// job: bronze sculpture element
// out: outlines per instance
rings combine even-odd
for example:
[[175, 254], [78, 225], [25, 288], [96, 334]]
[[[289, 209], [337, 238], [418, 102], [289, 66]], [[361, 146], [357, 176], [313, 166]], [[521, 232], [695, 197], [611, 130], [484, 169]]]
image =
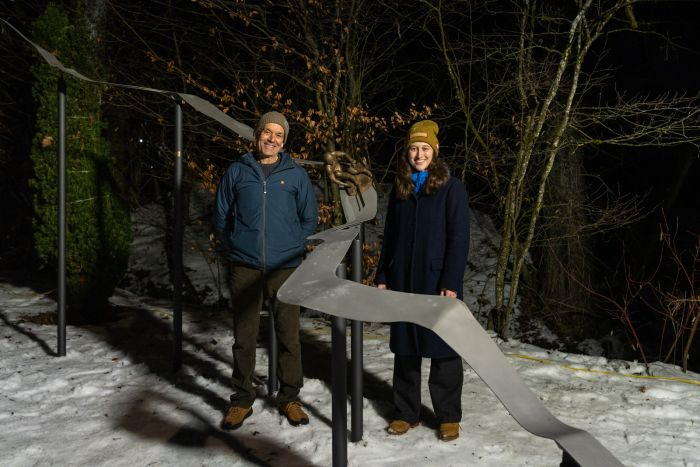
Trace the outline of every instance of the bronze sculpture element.
[[359, 161], [352, 158], [346, 153], [342, 151], [329, 151], [323, 154], [326, 172], [329, 179], [340, 187], [345, 189], [346, 193], [351, 196], [365, 192], [373, 185], [373, 176], [367, 165], [365, 160]]

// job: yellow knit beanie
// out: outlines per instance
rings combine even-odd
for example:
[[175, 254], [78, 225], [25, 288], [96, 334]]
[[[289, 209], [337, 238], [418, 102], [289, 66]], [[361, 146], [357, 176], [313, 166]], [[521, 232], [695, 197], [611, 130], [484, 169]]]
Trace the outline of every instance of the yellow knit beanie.
[[431, 120], [424, 120], [415, 123], [411, 126], [408, 133], [406, 146], [407, 147], [416, 142], [424, 142], [430, 145], [434, 152], [434, 158], [438, 155], [439, 146], [437, 136], [439, 129], [438, 124]]

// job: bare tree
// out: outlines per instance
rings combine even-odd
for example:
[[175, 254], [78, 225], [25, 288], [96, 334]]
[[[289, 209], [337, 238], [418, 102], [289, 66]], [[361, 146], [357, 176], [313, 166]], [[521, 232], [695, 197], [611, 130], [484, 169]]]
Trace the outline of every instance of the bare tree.
[[[427, 107], [400, 103], [404, 79], [396, 79], [411, 70], [410, 61], [397, 59], [415, 39], [402, 31], [411, 30], [414, 17], [397, 1], [337, 0], [330, 3], [312, 0], [260, 1], [196, 0], [185, 5], [167, 0], [154, 0], [145, 9], [137, 2], [110, 2], [113, 15], [121, 23], [114, 34], [121, 49], [148, 59], [146, 74], [168, 73], [171, 84], [180, 79], [180, 85], [213, 101], [225, 112], [253, 126], [261, 113], [273, 108], [283, 111], [292, 124], [291, 140], [287, 143], [297, 158], [319, 158], [324, 151], [341, 149], [354, 157], [367, 156], [371, 145], [395, 125], [401, 125], [430, 111]], [[217, 180], [210, 174], [226, 163], [224, 160], [246, 148], [241, 141], [194, 117], [188, 123], [188, 134], [200, 135], [188, 161], [201, 178]], [[127, 72], [129, 81], [144, 77], [142, 69], [132, 68]], [[128, 107], [136, 104], [131, 97], [123, 101]], [[136, 38], [136, 47], [128, 46]], [[403, 104], [406, 109], [396, 112]]]
[[[552, 174], [558, 162], [565, 162], [570, 174], [574, 164], [581, 164], [579, 149], [591, 145], [671, 145], [699, 141], [698, 98], [669, 95], [647, 98], [616, 95], [611, 99], [604, 87], [611, 79], [610, 71], [599, 66], [607, 46], [606, 40], [614, 34], [630, 33], [639, 27], [633, 7], [642, 0], [583, 0], [556, 4], [551, 2], [449, 1], [425, 2], [434, 21], [429, 29], [440, 52], [453, 86], [454, 101], [464, 123], [465, 167], [473, 168], [490, 184], [491, 198], [498, 207], [502, 239], [496, 273], [496, 297], [490, 323], [502, 336], [507, 333], [509, 319], [517, 299], [521, 279], [527, 271], [532, 246], [548, 241], [542, 228], [543, 214], [547, 213], [555, 223], [576, 220], [570, 216], [552, 217], [560, 200], [547, 196]], [[638, 212], [621, 208], [634, 206], [617, 203], [615, 210], [624, 216], [594, 215], [590, 202], [574, 208], [584, 210], [568, 233], [549, 230], [550, 235], [572, 237], [612, 225], [623, 225], [636, 218]], [[566, 198], [573, 200], [581, 197], [573, 192], [580, 183], [571, 183]]]
[[664, 278], [658, 268], [656, 277], [652, 277], [647, 283], [652, 290], [655, 302], [652, 308], [657, 311], [663, 322], [658, 340], [662, 361], [676, 361], [679, 355], [683, 370], [688, 371], [689, 358], [696, 343], [695, 339], [700, 321], [700, 292], [698, 288], [700, 281], [700, 234], [691, 234], [695, 244], [686, 250], [679, 249], [676, 240], [676, 232], [672, 232], [665, 220], [661, 226], [660, 239], [663, 246], [662, 255], [671, 259], [671, 273]]
[[402, 69], [387, 64], [395, 64], [397, 55], [411, 40], [396, 33], [403, 28], [411, 28], [411, 17], [400, 11], [400, 3], [363, 0], [336, 0], [330, 8], [327, 2], [309, 0], [288, 0], [281, 2], [245, 2], [226, 0], [196, 0], [183, 7], [166, 0], [156, 0], [145, 13], [128, 2], [110, 2], [114, 15], [129, 29], [122, 40], [126, 47], [127, 37], [141, 39], [137, 49], [146, 54], [160, 72], [166, 71], [182, 80], [182, 86], [195, 89], [218, 103], [223, 110], [244, 121], [252, 121], [271, 107], [283, 109], [304, 132], [299, 152], [320, 152], [340, 147], [352, 154], [365, 152], [369, 143], [386, 128], [402, 84], [392, 77], [402, 74]]

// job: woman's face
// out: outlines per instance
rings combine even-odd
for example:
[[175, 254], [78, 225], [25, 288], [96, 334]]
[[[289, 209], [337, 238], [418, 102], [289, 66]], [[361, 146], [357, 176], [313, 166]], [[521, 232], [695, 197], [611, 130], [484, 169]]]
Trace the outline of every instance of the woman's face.
[[432, 147], [428, 143], [420, 142], [411, 144], [408, 148], [408, 160], [413, 169], [417, 171], [422, 171], [426, 170], [432, 161], [434, 152]]

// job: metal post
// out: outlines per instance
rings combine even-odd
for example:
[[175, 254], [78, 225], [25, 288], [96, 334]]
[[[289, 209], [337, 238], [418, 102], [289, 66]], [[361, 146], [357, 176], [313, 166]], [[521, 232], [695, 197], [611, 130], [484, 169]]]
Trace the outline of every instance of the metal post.
[[66, 84], [61, 73], [58, 79], [58, 94], [57, 98], [58, 110], [58, 145], [57, 152], [58, 192], [58, 254], [57, 261], [58, 283], [57, 310], [58, 314], [57, 327], [57, 356], [66, 356], [66, 234], [66, 154], [65, 150], [66, 122], [65, 114], [66, 92]]
[[[332, 413], [332, 467], [345, 467], [347, 463], [347, 370], [346, 319], [334, 316], [332, 320], [331, 332], [332, 342]], [[341, 263], [336, 270], [338, 277], [345, 279], [346, 275], [345, 263]]]
[[175, 168], [173, 192], [174, 198], [173, 254], [172, 259], [173, 300], [173, 325], [174, 347], [173, 370], [177, 371], [181, 367], [182, 361], [182, 311], [183, 241], [182, 196], [182, 174], [183, 170], [182, 157], [182, 111], [180, 99], [176, 99], [175, 106], [175, 159], [174, 164]]
[[268, 338], [269, 342], [268, 347], [268, 396], [272, 397], [278, 388], [277, 370], [278, 354], [278, 344], [275, 327], [274, 312], [276, 305], [276, 298], [271, 298], [268, 307]]
[[[363, 322], [358, 320], [353, 320], [351, 324], [351, 438], [351, 442], [357, 442], [362, 440], [363, 432]], [[353, 241], [351, 249], [352, 273], [351, 279], [356, 282], [361, 283], [363, 278], [362, 263], [363, 225], [361, 225], [359, 234]]]

